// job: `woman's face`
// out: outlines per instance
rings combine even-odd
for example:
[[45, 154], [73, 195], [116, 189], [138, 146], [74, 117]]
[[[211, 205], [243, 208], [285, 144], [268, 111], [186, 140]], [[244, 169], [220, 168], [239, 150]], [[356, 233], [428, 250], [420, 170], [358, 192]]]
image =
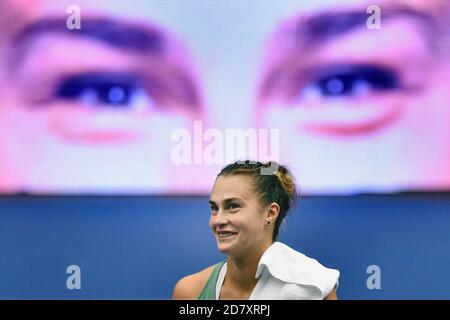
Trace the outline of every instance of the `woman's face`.
[[230, 175], [228, 176], [219, 176], [216, 180], [211, 193], [210, 199], [211, 209], [210, 226], [215, 236], [217, 242], [218, 248], [222, 253], [238, 257], [251, 252], [257, 251], [266, 244], [270, 244], [272, 235], [265, 227], [265, 215], [261, 206], [259, 197], [255, 192], [252, 183], [252, 178], [244, 175]]

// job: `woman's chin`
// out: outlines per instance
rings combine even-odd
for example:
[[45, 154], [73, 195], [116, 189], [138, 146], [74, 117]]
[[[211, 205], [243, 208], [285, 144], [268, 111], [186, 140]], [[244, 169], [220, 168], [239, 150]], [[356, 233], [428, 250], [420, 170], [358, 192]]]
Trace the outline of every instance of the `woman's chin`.
[[228, 254], [230, 251], [230, 245], [228, 244], [217, 243], [217, 247], [220, 252], [226, 254]]
[[234, 245], [235, 247], [235, 241], [226, 241], [228, 242], [217, 241], [217, 246], [219, 251], [224, 254], [230, 254], [233, 250]]

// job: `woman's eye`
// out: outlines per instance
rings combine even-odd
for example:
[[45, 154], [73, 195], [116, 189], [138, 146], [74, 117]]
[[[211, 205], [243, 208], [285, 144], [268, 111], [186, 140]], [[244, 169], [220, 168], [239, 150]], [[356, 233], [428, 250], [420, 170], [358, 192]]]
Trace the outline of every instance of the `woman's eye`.
[[327, 98], [360, 96], [368, 93], [372, 91], [389, 91], [399, 89], [399, 81], [395, 72], [378, 66], [340, 66], [338, 67], [331, 67], [326, 70], [319, 70], [312, 73], [315, 80], [304, 86], [301, 93], [301, 97], [306, 98], [313, 96]]
[[239, 206], [238, 204], [230, 204], [229, 207], [230, 210], [234, 210], [240, 207]]
[[69, 77], [61, 81], [56, 90], [55, 96], [60, 99], [97, 107], [126, 108], [152, 104], [152, 100], [139, 83], [137, 77], [127, 74], [83, 74]]

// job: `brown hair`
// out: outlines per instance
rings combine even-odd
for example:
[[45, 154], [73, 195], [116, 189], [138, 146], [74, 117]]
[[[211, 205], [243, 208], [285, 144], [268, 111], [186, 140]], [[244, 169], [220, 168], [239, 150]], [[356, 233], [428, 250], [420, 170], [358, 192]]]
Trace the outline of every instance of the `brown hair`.
[[254, 189], [258, 194], [263, 205], [264, 206], [268, 205], [273, 202], [277, 203], [280, 207], [280, 211], [275, 223], [273, 235], [273, 241], [277, 240], [280, 226], [286, 216], [288, 211], [294, 203], [297, 197], [297, 188], [295, 180], [288, 168], [273, 161], [264, 163], [247, 160], [245, 161], [238, 161], [228, 165], [222, 169], [218, 176], [234, 175], [241, 174], [253, 177]]

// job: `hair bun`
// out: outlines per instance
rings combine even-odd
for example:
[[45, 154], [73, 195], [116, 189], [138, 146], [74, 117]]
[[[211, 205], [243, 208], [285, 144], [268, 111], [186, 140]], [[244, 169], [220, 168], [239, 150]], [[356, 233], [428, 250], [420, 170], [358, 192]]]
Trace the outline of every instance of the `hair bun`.
[[274, 174], [278, 179], [281, 185], [287, 194], [291, 197], [295, 196], [294, 193], [296, 192], [296, 188], [295, 181], [291, 174], [289, 172], [285, 167], [280, 165], [276, 171], [275, 170]]

